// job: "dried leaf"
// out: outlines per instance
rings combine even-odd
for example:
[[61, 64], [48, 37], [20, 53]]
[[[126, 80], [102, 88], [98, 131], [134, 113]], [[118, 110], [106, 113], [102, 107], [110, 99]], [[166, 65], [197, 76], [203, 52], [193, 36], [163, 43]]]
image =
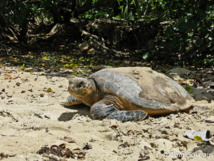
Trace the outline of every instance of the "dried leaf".
[[81, 159], [85, 157], [85, 155], [81, 154], [79, 154], [78, 157], [78, 159]]
[[68, 148], [64, 148], [66, 149], [62, 149], [61, 152], [63, 156], [63, 157], [70, 158], [74, 158], [75, 156], [73, 152]]
[[66, 147], [67, 146], [63, 143], [64, 144], [60, 144], [59, 146], [61, 149], [65, 149]]
[[72, 66], [73, 68], [77, 68], [78, 66], [78, 64], [73, 64]]
[[59, 149], [61, 148], [57, 145], [53, 145], [49, 148], [52, 149]]
[[73, 149], [72, 151], [74, 154], [78, 154], [78, 156], [81, 155], [85, 156], [86, 152], [80, 149], [81, 148], [75, 148], [77, 149]]
[[174, 127], [178, 127], [179, 129], [180, 125], [179, 123], [175, 123], [174, 126]]
[[45, 56], [41, 59], [46, 60], [50, 60]]
[[29, 79], [21, 78], [22, 83], [23, 82], [27, 82], [28, 80]]
[[75, 141], [70, 137], [65, 136], [63, 140], [69, 143], [75, 143]]
[[178, 137], [178, 134], [174, 133], [172, 133], [172, 136], [174, 136]]
[[192, 86], [195, 84], [189, 80], [187, 81], [187, 85]]
[[8, 74], [4, 74], [5, 79], [8, 79], [13, 80], [19, 78], [18, 76], [16, 77], [12, 77], [12, 76]]
[[117, 129], [117, 125], [112, 125], [111, 128], [113, 129]]
[[167, 134], [169, 133], [165, 130], [161, 131], [162, 134]]
[[10, 157], [15, 157], [15, 155], [10, 155], [2, 153], [0, 153], [0, 160], [4, 160], [2, 159]]
[[129, 135], [135, 135], [135, 133], [131, 130], [130, 130], [126, 133]]
[[47, 93], [52, 92], [52, 89], [51, 88], [47, 88], [49, 89], [45, 90], [45, 92], [49, 92]]
[[32, 68], [25, 68], [24, 71], [27, 72], [32, 72]]
[[76, 76], [77, 74], [77, 72], [74, 72], [71, 74]]
[[183, 85], [182, 84], [185, 82], [183, 80], [179, 80], [179, 84]]
[[65, 64], [64, 67], [65, 68], [70, 68], [70, 65], [69, 64]]

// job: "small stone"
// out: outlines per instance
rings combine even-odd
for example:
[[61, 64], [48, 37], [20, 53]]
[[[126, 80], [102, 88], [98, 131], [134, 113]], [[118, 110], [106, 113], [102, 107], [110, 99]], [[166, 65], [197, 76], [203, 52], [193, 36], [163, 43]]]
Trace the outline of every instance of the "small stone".
[[89, 41], [86, 41], [82, 43], [77, 46], [83, 51], [85, 51], [89, 49], [89, 45], [90, 45]]
[[21, 83], [17, 82], [16, 85], [16, 86], [20, 86]]
[[137, 76], [134, 76], [135, 79], [139, 79], [141, 77]]
[[91, 144], [86, 143], [83, 148], [83, 150], [87, 150], [92, 149], [92, 148]]
[[42, 93], [41, 92], [40, 97], [44, 97], [44, 94]]
[[13, 96], [8, 94], [7, 97], [9, 98], [13, 98], [11, 97]]
[[27, 91], [32, 92], [34, 91], [31, 89]]
[[45, 132], [48, 133], [49, 131], [48, 127], [47, 129], [46, 127]]
[[39, 68], [37, 69], [39, 72], [44, 71], [44, 68]]
[[45, 73], [49, 73], [53, 70], [49, 69], [48, 69], [45, 71]]
[[139, 71], [135, 70], [133, 70], [133, 74], [139, 75]]

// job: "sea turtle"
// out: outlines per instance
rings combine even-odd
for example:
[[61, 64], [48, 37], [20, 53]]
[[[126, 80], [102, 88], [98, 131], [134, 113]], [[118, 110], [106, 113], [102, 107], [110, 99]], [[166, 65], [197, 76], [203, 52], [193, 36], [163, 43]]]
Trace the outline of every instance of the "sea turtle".
[[79, 104], [83, 103], [91, 107], [90, 112], [93, 119], [116, 119], [124, 122], [127, 121], [136, 121], [145, 119], [149, 115], [157, 115], [171, 113], [188, 109], [193, 105], [194, 99], [189, 95], [185, 89], [176, 82], [171, 79], [163, 74], [157, 72], [147, 67], [123, 67], [119, 68], [111, 68], [103, 69], [89, 76], [87, 79], [83, 78], [74, 78], [69, 80], [68, 92], [72, 95], [68, 97], [67, 102], [61, 104], [65, 106], [70, 106]]

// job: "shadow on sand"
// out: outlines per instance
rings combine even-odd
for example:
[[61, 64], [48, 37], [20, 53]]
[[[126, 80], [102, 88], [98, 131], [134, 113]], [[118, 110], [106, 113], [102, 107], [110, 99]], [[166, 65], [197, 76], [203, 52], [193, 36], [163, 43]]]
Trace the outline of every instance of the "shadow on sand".
[[77, 112], [68, 112], [62, 113], [58, 119], [60, 121], [69, 121], [73, 119], [71, 118], [75, 117], [73, 116], [77, 114], [87, 116], [90, 118], [91, 118], [90, 113], [90, 107], [83, 104], [79, 105], [77, 105], [69, 107], [64, 107], [66, 108], [74, 110], [77, 110]]

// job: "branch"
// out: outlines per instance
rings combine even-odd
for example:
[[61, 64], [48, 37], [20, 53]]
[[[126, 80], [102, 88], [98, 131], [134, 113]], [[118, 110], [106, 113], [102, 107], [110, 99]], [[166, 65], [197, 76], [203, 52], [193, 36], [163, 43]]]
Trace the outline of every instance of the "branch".
[[120, 51], [115, 50], [107, 47], [108, 46], [104, 46], [106, 45], [101, 43], [100, 44], [99, 37], [84, 30], [81, 30], [82, 34], [87, 36], [93, 39], [90, 40], [100, 47], [107, 51], [117, 54], [122, 55], [122, 52]]

